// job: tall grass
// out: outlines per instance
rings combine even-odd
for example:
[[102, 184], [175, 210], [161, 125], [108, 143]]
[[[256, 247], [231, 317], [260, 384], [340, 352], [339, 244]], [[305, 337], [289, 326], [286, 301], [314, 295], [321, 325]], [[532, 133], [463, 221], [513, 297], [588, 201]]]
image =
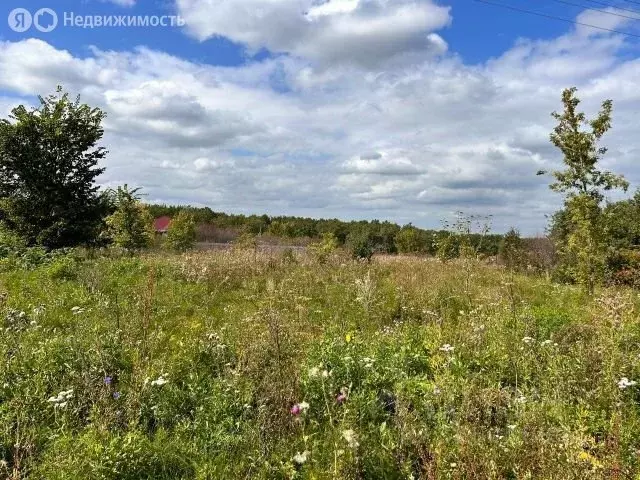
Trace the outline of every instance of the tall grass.
[[2, 323], [0, 381], [0, 479], [131, 479], [306, 478], [310, 479], [633, 478], [640, 473], [640, 388], [640, 328], [637, 293], [629, 290], [603, 290], [590, 299], [574, 287], [554, 285], [542, 278], [513, 276], [491, 265], [386, 256], [365, 264], [338, 256], [320, 264], [298, 253], [267, 255], [253, 251], [217, 252], [165, 257], [97, 258], [31, 268], [7, 264], [0, 276]]

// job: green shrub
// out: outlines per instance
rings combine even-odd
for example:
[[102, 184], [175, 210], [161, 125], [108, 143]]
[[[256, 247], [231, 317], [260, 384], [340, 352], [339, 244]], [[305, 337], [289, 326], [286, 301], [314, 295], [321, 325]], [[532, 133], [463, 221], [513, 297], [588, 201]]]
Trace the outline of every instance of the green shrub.
[[184, 252], [194, 247], [196, 242], [196, 223], [193, 215], [184, 211], [182, 211], [172, 219], [163, 245], [170, 250], [178, 252]]

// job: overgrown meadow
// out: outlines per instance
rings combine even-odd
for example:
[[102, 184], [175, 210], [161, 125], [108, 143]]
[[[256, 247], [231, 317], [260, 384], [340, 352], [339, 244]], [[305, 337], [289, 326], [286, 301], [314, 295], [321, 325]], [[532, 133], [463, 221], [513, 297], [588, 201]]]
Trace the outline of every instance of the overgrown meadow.
[[445, 263], [425, 258], [379, 257], [370, 263], [334, 256], [323, 262], [292, 252], [271, 255], [238, 251], [112, 258], [69, 254], [38, 262], [5, 262], [0, 278], [2, 318], [0, 385], [0, 476], [12, 479], [203, 479], [236, 478], [295, 479], [638, 478], [640, 438], [640, 331], [638, 294], [630, 290], [603, 290], [591, 299], [575, 287], [554, 285], [541, 278], [514, 276], [500, 268], [466, 260]]

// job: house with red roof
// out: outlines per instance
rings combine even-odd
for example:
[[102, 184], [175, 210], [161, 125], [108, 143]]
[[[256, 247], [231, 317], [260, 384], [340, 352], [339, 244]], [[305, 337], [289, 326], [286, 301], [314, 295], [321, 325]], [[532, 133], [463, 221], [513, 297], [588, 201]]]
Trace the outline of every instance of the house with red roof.
[[167, 216], [161, 216], [163, 217], [156, 218], [154, 221], [154, 229], [156, 233], [157, 234], [162, 235], [166, 234], [169, 228], [171, 222], [171, 218]]

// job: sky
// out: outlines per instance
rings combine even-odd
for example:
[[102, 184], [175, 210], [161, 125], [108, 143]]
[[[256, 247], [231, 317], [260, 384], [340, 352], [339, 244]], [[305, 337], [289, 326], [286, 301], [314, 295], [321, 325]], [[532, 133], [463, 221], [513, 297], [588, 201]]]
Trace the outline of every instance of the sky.
[[[638, 118], [640, 113], [640, 20], [640, 2], [609, 0], [486, 0], [512, 9], [471, 0], [161, 0], [4, 0], [0, 12], [0, 116], [6, 118], [17, 104], [37, 105], [37, 95], [53, 93], [57, 85], [106, 112], [104, 146], [110, 151], [99, 183], [106, 188], [124, 184], [142, 188], [147, 202], [209, 206], [215, 211], [346, 219], [377, 219], [435, 229], [458, 212], [492, 217], [493, 231], [502, 232], [513, 226], [526, 235], [543, 234], [550, 215], [561, 206], [562, 197], [548, 188], [551, 179], [535, 175], [538, 170], [562, 168], [562, 157], [548, 141], [554, 122], [549, 113], [559, 109], [562, 89], [575, 85], [587, 115], [594, 115], [605, 98], [614, 100], [614, 127], [603, 140], [609, 151], [603, 160], [604, 167], [625, 175], [631, 183], [630, 196], [640, 185]], [[116, 26], [114, 18], [146, 18], [149, 26]], [[86, 17], [110, 17], [112, 25], [84, 29]], [[33, 21], [15, 15], [26, 10]], [[538, 12], [534, 16], [516, 9]]]

